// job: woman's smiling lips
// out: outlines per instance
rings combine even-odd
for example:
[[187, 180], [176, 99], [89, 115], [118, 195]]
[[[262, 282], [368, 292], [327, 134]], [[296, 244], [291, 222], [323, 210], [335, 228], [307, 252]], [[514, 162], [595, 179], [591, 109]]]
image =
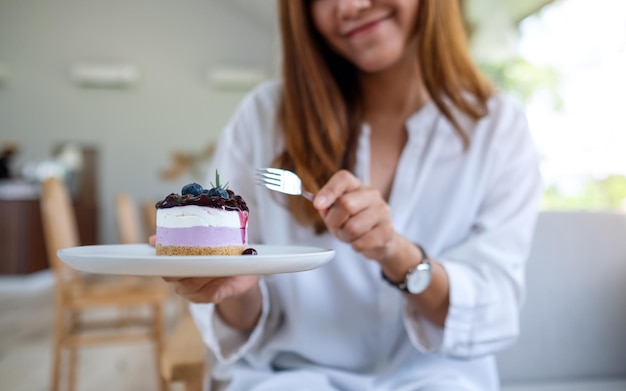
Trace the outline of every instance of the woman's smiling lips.
[[362, 23], [354, 27], [350, 27], [343, 35], [348, 38], [352, 38], [368, 34], [377, 28], [380, 23], [391, 17], [391, 14], [388, 14], [373, 20]]

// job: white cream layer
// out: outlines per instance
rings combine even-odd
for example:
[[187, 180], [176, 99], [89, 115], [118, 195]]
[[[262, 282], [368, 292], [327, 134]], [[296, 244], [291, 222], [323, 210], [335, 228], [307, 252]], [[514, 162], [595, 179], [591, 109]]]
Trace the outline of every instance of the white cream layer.
[[157, 209], [157, 218], [156, 223], [158, 227], [177, 228], [204, 226], [242, 228], [238, 211], [229, 211], [215, 208], [192, 205], [178, 207]]

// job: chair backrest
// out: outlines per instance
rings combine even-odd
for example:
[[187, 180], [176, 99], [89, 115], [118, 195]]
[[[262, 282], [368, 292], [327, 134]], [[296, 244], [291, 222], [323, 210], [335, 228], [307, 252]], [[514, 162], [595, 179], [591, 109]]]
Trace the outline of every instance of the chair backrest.
[[133, 199], [126, 193], [118, 193], [116, 197], [116, 219], [118, 231], [118, 236], [120, 243], [127, 244], [148, 242], [146, 237], [145, 239], [141, 226], [137, 209]]
[[157, 215], [155, 204], [157, 203], [153, 201], [144, 201], [142, 204], [142, 212], [144, 220], [144, 224], [146, 232], [149, 236], [155, 234], [156, 230], [156, 213]]
[[62, 281], [68, 278], [77, 278], [78, 272], [68, 266], [57, 257], [57, 251], [63, 248], [74, 247], [80, 245], [79, 235], [75, 213], [71, 198], [65, 184], [59, 179], [55, 177], [50, 177], [42, 183], [40, 199], [40, 205], [43, 229], [47, 254], [55, 273]]
[[542, 212], [539, 217], [535, 232], [534, 241], [527, 267], [527, 279], [528, 295], [522, 311], [520, 338], [514, 346], [498, 354], [498, 362], [503, 382], [555, 382], [574, 379], [626, 378], [626, 284], [626, 214], [598, 212]]

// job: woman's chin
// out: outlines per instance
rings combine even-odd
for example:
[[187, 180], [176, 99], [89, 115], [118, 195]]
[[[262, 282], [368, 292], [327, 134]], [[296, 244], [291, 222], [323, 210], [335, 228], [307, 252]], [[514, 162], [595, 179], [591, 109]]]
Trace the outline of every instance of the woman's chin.
[[375, 73], [382, 72], [390, 68], [402, 58], [402, 52], [391, 50], [384, 50], [376, 53], [369, 53], [367, 55], [355, 60], [354, 63], [363, 73]]

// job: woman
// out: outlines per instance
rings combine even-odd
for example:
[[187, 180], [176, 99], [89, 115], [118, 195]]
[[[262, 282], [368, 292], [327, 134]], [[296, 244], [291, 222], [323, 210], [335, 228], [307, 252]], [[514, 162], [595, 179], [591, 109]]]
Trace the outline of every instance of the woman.
[[[192, 313], [215, 359], [212, 376], [222, 389], [240, 390], [496, 390], [499, 386], [493, 353], [515, 341], [518, 331], [518, 311], [524, 295], [524, 265], [529, 249], [540, 190], [537, 162], [523, 112], [514, 104], [495, 92], [472, 64], [466, 48], [457, 0], [280, 0], [280, 19], [284, 61], [282, 82], [260, 86], [244, 100], [222, 134], [210, 172], [216, 168], [247, 201], [250, 209], [250, 243], [314, 245], [336, 249], [335, 259], [324, 267], [303, 273], [215, 278], [168, 279], [179, 294], [193, 302]], [[285, 196], [254, 185], [254, 168], [268, 166], [287, 168], [300, 174], [305, 188], [316, 194], [313, 204], [302, 197]]]

